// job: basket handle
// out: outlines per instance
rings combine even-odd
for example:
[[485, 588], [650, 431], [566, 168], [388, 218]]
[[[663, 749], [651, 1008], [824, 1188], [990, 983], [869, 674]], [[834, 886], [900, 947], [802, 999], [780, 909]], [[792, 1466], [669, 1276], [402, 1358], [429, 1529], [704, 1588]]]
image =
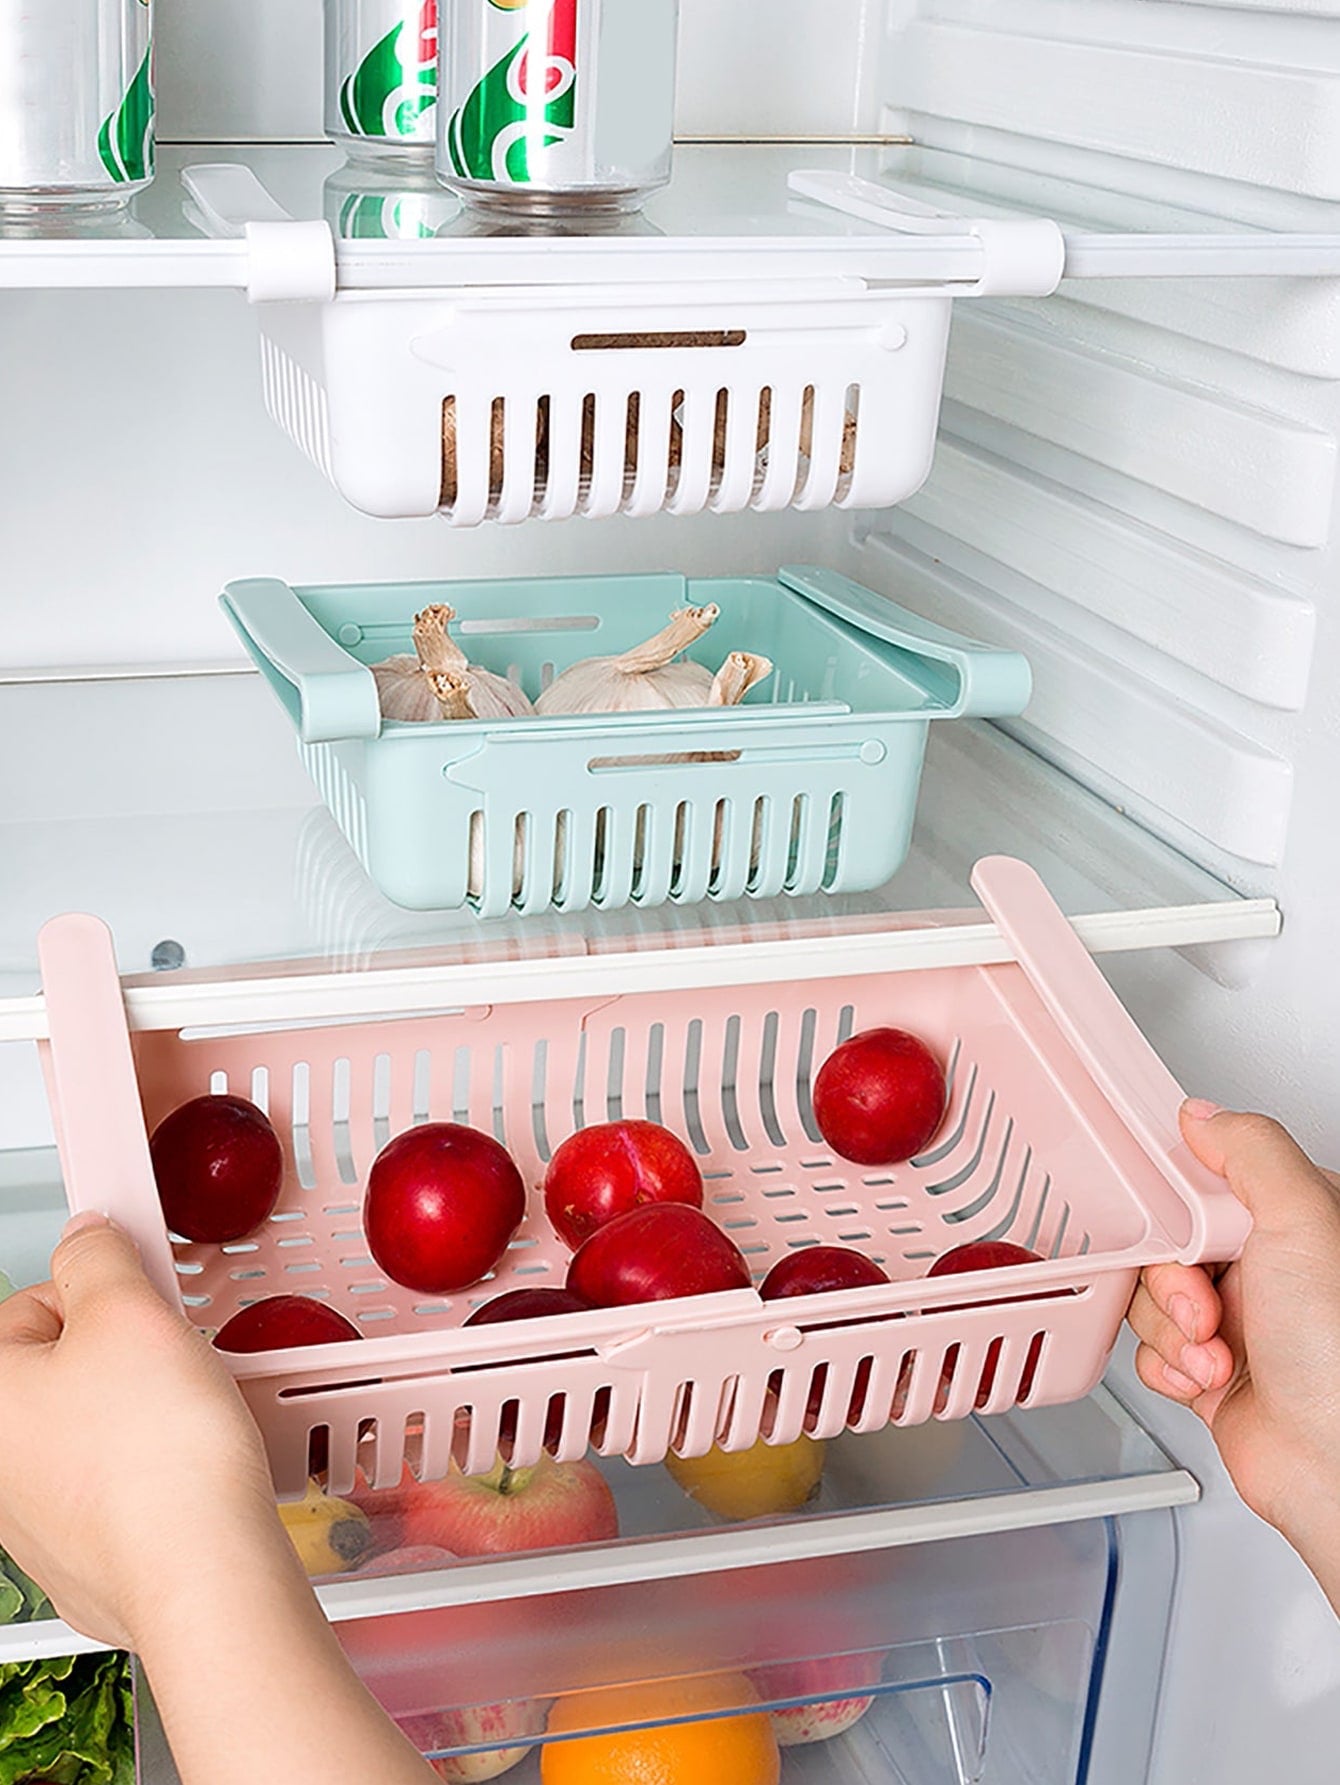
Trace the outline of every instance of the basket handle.
[[256, 665], [294, 721], [303, 743], [373, 738], [380, 734], [381, 718], [376, 683], [369, 669], [356, 661], [323, 630], [290, 586], [275, 578], [253, 578], [228, 583], [219, 602]]
[[110, 1216], [138, 1245], [147, 1275], [171, 1306], [181, 1308], [180, 1288], [155, 1186], [123, 999], [109, 929], [95, 917], [75, 913], [50, 920], [40, 931], [37, 946], [50, 1035], [42, 1050], [68, 1204], [72, 1213], [95, 1209]]
[[1183, 1092], [1126, 1010], [1033, 869], [1021, 861], [999, 856], [980, 859], [971, 876], [972, 885], [1069, 1044], [1166, 1180], [1169, 1193], [1155, 1209], [1181, 1262], [1222, 1261], [1237, 1257], [1253, 1223], [1226, 1183], [1197, 1160], [1181, 1136], [1178, 1119]]
[[933, 701], [932, 714], [943, 717], [1013, 717], [1025, 711], [1033, 687], [1028, 661], [1018, 652], [983, 645], [917, 615], [837, 572], [814, 566], [783, 566], [778, 574], [783, 585], [832, 615], [886, 645], [898, 668], [923, 688]]

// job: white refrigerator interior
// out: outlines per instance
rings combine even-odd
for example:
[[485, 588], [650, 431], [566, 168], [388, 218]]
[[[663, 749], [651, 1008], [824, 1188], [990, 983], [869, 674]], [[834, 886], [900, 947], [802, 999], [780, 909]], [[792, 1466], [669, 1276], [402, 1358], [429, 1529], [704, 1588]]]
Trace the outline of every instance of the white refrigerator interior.
[[[342, 163], [320, 134], [320, 5], [176, 1], [160, 17], [161, 170], [115, 257], [77, 238], [60, 268], [29, 242], [0, 242], [0, 999], [34, 993], [36, 929], [59, 909], [93, 909], [113, 925], [123, 973], [145, 973], [171, 942], [193, 967], [321, 954], [340, 966], [470, 933], [473, 919], [413, 915], [380, 899], [349, 856], [293, 752], [288, 727], [216, 607], [225, 581], [264, 574], [302, 583], [663, 570], [716, 576], [811, 562], [842, 571], [931, 620], [1029, 657], [1035, 694], [1022, 719], [945, 728], [931, 742], [910, 863], [884, 893], [832, 902], [843, 912], [964, 907], [972, 861], [996, 851], [1031, 860], [1068, 913], [1216, 911], [1164, 948], [1139, 924], [1103, 968], [1174, 1073], [1195, 1094], [1276, 1113], [1321, 1160], [1340, 1160], [1340, 1014], [1332, 920], [1340, 857], [1333, 802], [1340, 736], [1335, 507], [1340, 405], [1340, 1], [960, 0], [683, 0], [676, 183], [646, 213], [688, 236], [695, 213], [778, 215], [802, 231], [807, 208], [785, 186], [793, 168], [850, 172], [939, 210], [976, 219], [1051, 218], [1068, 240], [1066, 275], [1054, 295], [956, 298], [934, 464], [925, 485], [895, 509], [605, 518], [469, 528], [356, 513], [263, 412], [255, 308], [213, 274], [138, 275], [156, 242], [206, 240], [184, 211], [183, 167], [240, 161], [294, 217], [323, 216]], [[1300, 1564], [1241, 1506], [1196, 1422], [1142, 1390], [1121, 1345], [1108, 1384], [1202, 1490], [1198, 1503], [1126, 1515], [1110, 1581], [1105, 1523], [1077, 1524], [1064, 1594], [1115, 1593], [1104, 1682], [1081, 1738], [1033, 1758], [1002, 1692], [999, 1743], [972, 1749], [985, 1712], [966, 1685], [906, 1779], [1130, 1785], [1332, 1781], [1340, 1742], [1340, 1629]], [[34, 1275], [57, 1224], [58, 1180], [35, 1050], [0, 1040], [0, 1165], [8, 1267]], [[1055, 1558], [1040, 1514], [1025, 1537], [950, 1536], [916, 1549], [913, 1588], [891, 1568], [888, 1591], [932, 1595], [937, 1554], [956, 1593], [979, 1567], [964, 1545], [1017, 1544], [1048, 1582]], [[1083, 1476], [1085, 1431], [1062, 1420], [1043, 1462], [1002, 1454], [1028, 1492]], [[749, 1587], [823, 1596], [819, 1562], [750, 1560]], [[1090, 1610], [1057, 1600], [1035, 1619], [1058, 1630]], [[624, 1613], [612, 1598], [599, 1611], [614, 1642]], [[869, 1645], [888, 1636], [866, 1605]]]

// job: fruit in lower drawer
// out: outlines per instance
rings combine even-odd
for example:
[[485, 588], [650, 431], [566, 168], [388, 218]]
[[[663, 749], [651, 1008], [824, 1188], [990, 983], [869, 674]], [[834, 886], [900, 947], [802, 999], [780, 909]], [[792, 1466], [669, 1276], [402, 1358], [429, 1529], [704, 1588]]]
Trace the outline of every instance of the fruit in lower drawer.
[[220, 1328], [213, 1341], [216, 1348], [231, 1353], [248, 1353], [337, 1342], [360, 1341], [363, 1336], [353, 1324], [337, 1311], [312, 1297], [284, 1294], [265, 1298], [238, 1311]]
[[652, 1203], [630, 1210], [597, 1229], [575, 1253], [568, 1270], [567, 1287], [593, 1305], [603, 1307], [706, 1294], [751, 1287], [748, 1263], [730, 1238], [700, 1211], [680, 1203]]
[[262, 1225], [275, 1208], [283, 1181], [283, 1151], [277, 1135], [265, 1114], [247, 1099], [224, 1094], [200, 1096], [178, 1107], [157, 1125], [150, 1140], [150, 1156], [164, 1217], [170, 1230], [188, 1240], [209, 1243], [227, 1243], [245, 1238]]
[[559, 1237], [574, 1250], [599, 1227], [634, 1208], [654, 1203], [675, 1202], [702, 1209], [703, 1185], [700, 1169], [685, 1143], [663, 1126], [646, 1120], [622, 1120], [579, 1129], [559, 1146], [548, 1166], [544, 1183], [545, 1210]]
[[460, 1557], [499, 1554], [612, 1540], [618, 1536], [618, 1516], [613, 1496], [601, 1473], [587, 1460], [558, 1464], [545, 1453], [534, 1466], [514, 1469], [500, 1459], [487, 1475], [466, 1476], [454, 1466], [444, 1479], [416, 1485], [403, 1494], [402, 1542], [407, 1545], [429, 1544], [447, 1549]]
[[525, 1190], [519, 1171], [503, 1147], [489, 1135], [456, 1123], [429, 1123], [410, 1129], [389, 1142], [374, 1161], [369, 1177], [362, 1220], [369, 1248], [381, 1269], [398, 1284], [425, 1293], [448, 1293], [476, 1283], [497, 1264], [525, 1213]]
[[[749, 1669], [749, 1677], [762, 1700], [771, 1701], [849, 1692], [876, 1685], [882, 1679], [882, 1656], [866, 1654], [820, 1658]], [[768, 1713], [779, 1746], [797, 1746], [827, 1740], [844, 1733], [864, 1716], [875, 1700], [869, 1695], [823, 1698], [821, 1702], [775, 1708]]]
[[[515, 1742], [517, 1738], [536, 1737], [544, 1731], [547, 1706], [543, 1701], [519, 1700], [482, 1707], [472, 1707], [397, 1719], [401, 1730], [425, 1755], [436, 1750]], [[441, 1778], [455, 1785], [468, 1785], [497, 1778], [518, 1765], [532, 1751], [529, 1743], [521, 1746], [499, 1746], [483, 1753], [451, 1755], [430, 1762]]]
[[325, 1494], [317, 1482], [311, 1481], [302, 1500], [278, 1505], [279, 1517], [307, 1573], [314, 1577], [347, 1572], [357, 1567], [367, 1554], [373, 1542], [370, 1522], [359, 1508], [351, 1503]]
[[[779, 1785], [781, 1756], [768, 1715], [747, 1708], [758, 1703], [756, 1691], [743, 1675], [719, 1675], [703, 1678], [656, 1681], [572, 1693], [558, 1700], [549, 1714], [548, 1733], [569, 1735], [571, 1739], [548, 1743], [541, 1749], [541, 1785], [730, 1785]], [[612, 1731], [590, 1735], [570, 1734], [594, 1728]]]
[[826, 1444], [803, 1435], [788, 1444], [769, 1445], [761, 1438], [746, 1450], [730, 1453], [716, 1445], [702, 1457], [687, 1459], [668, 1453], [664, 1467], [687, 1495], [710, 1511], [726, 1519], [741, 1520], [798, 1510], [817, 1493], [825, 1460]]
[[812, 1096], [815, 1119], [824, 1140], [842, 1158], [861, 1165], [880, 1166], [902, 1163], [923, 1150], [938, 1129], [946, 1108], [946, 1085], [941, 1065], [923, 1041], [908, 1032], [889, 1026], [859, 1032], [841, 1045], [825, 1060], [815, 1079]]

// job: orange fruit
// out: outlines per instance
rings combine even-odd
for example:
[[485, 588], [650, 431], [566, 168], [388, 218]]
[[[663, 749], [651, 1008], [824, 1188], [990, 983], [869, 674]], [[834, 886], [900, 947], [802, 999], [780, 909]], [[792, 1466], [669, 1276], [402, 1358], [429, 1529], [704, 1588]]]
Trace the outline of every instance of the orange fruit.
[[[780, 1753], [768, 1714], [743, 1708], [758, 1704], [758, 1695], [743, 1675], [725, 1674], [702, 1678], [675, 1679], [575, 1692], [555, 1702], [547, 1724], [550, 1735], [630, 1723], [643, 1726], [544, 1744], [541, 1755], [541, 1785], [779, 1785]], [[694, 1722], [666, 1721], [687, 1716], [702, 1719]], [[734, 1715], [710, 1716], [711, 1712], [739, 1712]]]

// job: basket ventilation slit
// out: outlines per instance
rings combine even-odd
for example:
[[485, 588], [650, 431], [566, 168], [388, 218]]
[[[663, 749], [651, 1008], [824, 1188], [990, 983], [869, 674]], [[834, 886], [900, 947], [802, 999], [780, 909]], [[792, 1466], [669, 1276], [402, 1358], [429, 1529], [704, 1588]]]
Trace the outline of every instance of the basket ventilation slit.
[[1020, 1403], [1027, 1403], [1033, 1391], [1042, 1364], [1047, 1342], [1046, 1332], [1038, 1331], [1033, 1334], [1029, 1344], [1020, 1378], [1018, 1397]]
[[647, 1119], [658, 1124], [663, 1123], [662, 1106], [662, 1077], [665, 1055], [665, 1028], [663, 1023], [655, 1022], [650, 1027], [648, 1036], [647, 1071], [645, 1094], [645, 1109]]
[[390, 1140], [390, 1120], [392, 1069], [392, 1058], [388, 1053], [382, 1052], [374, 1056], [372, 1076], [372, 1144], [375, 1153], [379, 1153]]
[[252, 1070], [250, 1088], [250, 1100], [268, 1116], [269, 1110], [269, 1072], [267, 1066], [259, 1065]]
[[811, 1095], [811, 1085], [815, 1039], [817, 1026], [817, 1011], [809, 1006], [802, 1012], [798, 1041], [795, 1083], [798, 1113], [807, 1138], [817, 1145], [823, 1145], [823, 1139], [815, 1120]]
[[607, 1063], [607, 1082], [606, 1097], [607, 1121], [622, 1121], [624, 1114], [624, 1071], [627, 1040], [626, 1030], [621, 1026], [611, 1030]]
[[640, 392], [632, 391], [627, 398], [625, 416], [624, 461], [624, 490], [625, 498], [631, 495], [637, 474], [640, 456], [644, 448], [641, 438], [640, 415]]
[[598, 906], [604, 902], [613, 866], [611, 859], [613, 834], [615, 829], [613, 810], [606, 806], [597, 809], [594, 833], [594, 870], [592, 878], [592, 903]]
[[309, 1429], [306, 1450], [305, 1470], [308, 1478], [324, 1474], [328, 1464], [331, 1431], [328, 1424], [322, 1423]]
[[741, 1120], [738, 1097], [738, 1070], [740, 1054], [741, 1017], [733, 1013], [727, 1020], [725, 1027], [722, 1063], [721, 1103], [723, 1120], [732, 1146], [739, 1152], [748, 1151], [749, 1145]]
[[588, 1031], [584, 1025], [578, 1037], [576, 1059], [573, 1078], [572, 1101], [573, 1125], [574, 1131], [586, 1127], [585, 1102], [585, 1084], [588, 1050]]
[[698, 1154], [705, 1156], [712, 1151], [702, 1124], [699, 1096], [699, 1077], [703, 1048], [703, 1021], [695, 1017], [687, 1025], [685, 1039], [683, 1102], [685, 1121], [691, 1144]]
[[859, 428], [861, 389], [859, 384], [853, 383], [846, 388], [839, 465], [839, 471], [834, 500], [841, 503], [849, 497], [852, 489], [860, 435]]
[[678, 898], [683, 890], [688, 852], [692, 840], [693, 822], [693, 808], [689, 801], [680, 801], [675, 807], [673, 863], [669, 889], [671, 898]]
[[533, 486], [534, 505], [537, 510], [542, 507], [549, 493], [551, 425], [551, 396], [547, 393], [540, 396], [537, 403], [536, 422], [536, 449]]
[[229, 1083], [227, 1072], [220, 1070], [216, 1070], [210, 1073], [209, 1085], [210, 1095], [227, 1095]]
[[456, 458], [457, 426], [456, 399], [453, 394], [444, 399], [442, 407], [442, 461], [439, 503], [442, 508], [449, 509], [455, 505], [458, 490], [458, 476]]
[[461, 1044], [455, 1048], [453, 1058], [452, 1095], [452, 1120], [458, 1124], [471, 1125], [472, 1055], [469, 1046]]
[[714, 427], [709, 490], [709, 501], [713, 501], [719, 496], [726, 469], [730, 396], [727, 388], [720, 388], [717, 393], [714, 406]]
[[[569, 859], [573, 829], [573, 814], [566, 810], [556, 814], [553, 843], [552, 872], [552, 891], [554, 904], [561, 906], [564, 900], [570, 876], [570, 866]], [[547, 669], [552, 680], [552, 665], [545, 665]]]
[[291, 1115], [291, 1134], [294, 1163], [300, 1186], [307, 1191], [317, 1186], [310, 1131], [310, 1069], [306, 1061], [297, 1061], [292, 1066]]
[[501, 1146], [507, 1147], [507, 1137], [504, 1101], [506, 1078], [506, 1049], [500, 1044], [494, 1048], [492, 1095], [492, 1125], [494, 1136]]
[[534, 864], [529, 842], [532, 827], [531, 816], [528, 812], [520, 812], [515, 815], [513, 837], [512, 900], [514, 904], [524, 904], [528, 900], [534, 873]]
[[350, 1103], [352, 1068], [348, 1058], [338, 1058], [332, 1062], [331, 1085], [331, 1141], [340, 1181], [345, 1184], [358, 1184], [359, 1176], [352, 1152], [350, 1120]]
[[427, 1049], [418, 1049], [414, 1055], [411, 1090], [411, 1125], [421, 1125], [430, 1119], [431, 1104], [432, 1056]]
[[643, 802], [636, 809], [633, 840], [634, 862], [631, 895], [634, 901], [639, 900], [643, 893], [647, 877], [651, 822], [651, 807]]
[[833, 891], [840, 878], [843, 865], [843, 827], [845, 795], [839, 790], [833, 796], [830, 804], [828, 822], [828, 860], [823, 879], [823, 889], [827, 892]]
[[769, 1011], [764, 1018], [759, 1069], [759, 1110], [765, 1132], [770, 1142], [779, 1149], [785, 1149], [786, 1139], [778, 1115], [774, 1090], [777, 1059], [777, 1046], [780, 1023], [779, 1012]]
[[547, 1165], [552, 1155], [546, 1124], [546, 1089], [549, 1045], [546, 1039], [542, 1038], [536, 1041], [533, 1055], [531, 1105], [532, 1131], [537, 1153], [542, 1163]]

